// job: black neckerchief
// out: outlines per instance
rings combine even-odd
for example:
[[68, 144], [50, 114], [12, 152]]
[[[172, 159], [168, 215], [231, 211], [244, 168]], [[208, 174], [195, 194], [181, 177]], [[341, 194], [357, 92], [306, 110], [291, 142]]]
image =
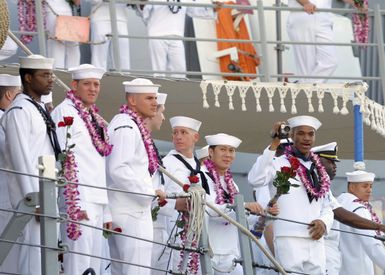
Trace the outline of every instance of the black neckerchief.
[[89, 109], [89, 113], [91, 117], [91, 122], [94, 126], [98, 134], [103, 141], [107, 141], [105, 139], [105, 137], [103, 129], [98, 123], [92, 111], [90, 110], [92, 109]]
[[[318, 174], [315, 168], [315, 164], [313, 161], [309, 169], [308, 170], [305, 166], [306, 170], [306, 174], [307, 176], [310, 180], [312, 184], [316, 189], [319, 193], [321, 187], [320, 183], [320, 179]], [[304, 161], [311, 161], [310, 157], [307, 157], [300, 152], [299, 150], [292, 146], [292, 155], [303, 160]], [[306, 191], [310, 204], [314, 198], [317, 202], [318, 199], [313, 197], [308, 191]]]
[[[157, 156], [159, 165], [165, 168], [166, 168], [163, 164], [163, 162], [158, 150], [157, 145], [156, 147], [155, 142], [153, 145]], [[161, 180], [161, 184], [164, 185], [165, 183], [164, 177], [163, 173], [158, 170], [158, 171], [160, 175]]]
[[1, 108], [0, 109], [1, 111], [5, 112], [5, 109]]
[[31, 98], [26, 99], [33, 104], [37, 109], [41, 115], [46, 125], [47, 131], [48, 136], [52, 147], [55, 154], [56, 160], [58, 160], [58, 157], [61, 152], [61, 149], [58, 140], [56, 132], [56, 126], [49, 113], [39, 104], [30, 96], [25, 94]]
[[[170, 13], [177, 14], [182, 7], [180, 6], [172, 5], [170, 5], [168, 6], [170, 11], [172, 12]], [[173, 0], [173, 2], [178, 2], [179, 4], [180, 0]], [[168, 3], [170, 0], [167, 0]]]
[[174, 158], [175, 157], [184, 164], [186, 168], [190, 171], [190, 176], [194, 176], [198, 174], [200, 175], [202, 183], [202, 186], [208, 195], [210, 195], [210, 192], [206, 177], [205, 178], [205, 173], [202, 172], [200, 168], [201, 168], [199, 160], [194, 156], [194, 159], [196, 163], [196, 169], [193, 169], [191, 166], [181, 155], [177, 154], [173, 154]]

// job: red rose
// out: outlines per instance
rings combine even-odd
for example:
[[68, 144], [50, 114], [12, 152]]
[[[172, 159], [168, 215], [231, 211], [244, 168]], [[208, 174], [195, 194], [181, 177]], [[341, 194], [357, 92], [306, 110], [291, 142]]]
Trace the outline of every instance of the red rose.
[[298, 159], [293, 157], [294, 158], [290, 158], [290, 163], [293, 170], [297, 170], [299, 168], [300, 164], [300, 163]]
[[188, 192], [188, 191], [190, 187], [190, 185], [188, 184], [184, 184], [183, 186], [183, 190], [184, 192]]
[[161, 207], [165, 206], [168, 202], [167, 200], [163, 199], [158, 201], [158, 205]]
[[281, 172], [284, 173], [290, 174], [291, 172], [291, 168], [286, 166], [282, 166], [284, 167], [281, 167]]
[[64, 122], [66, 126], [71, 126], [73, 123], [74, 118], [69, 116], [67, 117], [63, 117]]
[[64, 121], [60, 121], [58, 124], [58, 127], [65, 127], [66, 125]]
[[290, 177], [294, 178], [296, 176], [296, 172], [294, 171], [292, 171], [290, 175]]
[[191, 184], [192, 182], [194, 184], [199, 182], [199, 177], [195, 175], [193, 176], [189, 176], [188, 178]]
[[113, 231], [118, 233], [122, 233], [122, 228], [120, 227], [115, 227], [117, 228], [113, 229]]

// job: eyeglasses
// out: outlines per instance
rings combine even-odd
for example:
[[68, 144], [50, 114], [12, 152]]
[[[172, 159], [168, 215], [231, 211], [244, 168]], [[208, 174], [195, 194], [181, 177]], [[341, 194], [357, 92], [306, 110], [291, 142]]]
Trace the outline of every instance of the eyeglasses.
[[56, 76], [52, 73], [45, 73], [42, 75], [37, 74], [37, 76], [45, 79], [46, 80], [55, 80], [56, 78]]

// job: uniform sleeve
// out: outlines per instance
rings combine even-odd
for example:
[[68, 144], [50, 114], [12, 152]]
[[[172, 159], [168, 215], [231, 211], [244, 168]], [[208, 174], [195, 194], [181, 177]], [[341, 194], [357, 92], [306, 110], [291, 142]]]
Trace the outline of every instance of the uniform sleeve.
[[323, 200], [321, 214], [319, 218], [322, 222], [323, 221], [326, 227], [326, 234], [325, 232], [326, 236], [330, 231], [334, 221], [334, 215], [332, 207], [332, 201], [330, 200], [330, 196], [326, 195], [324, 199]]
[[[31, 149], [27, 139], [31, 134], [31, 128], [32, 122], [27, 110], [15, 108], [5, 114], [6, 123], [5, 128], [5, 143], [8, 148], [8, 152], [10, 152], [10, 160], [14, 170], [26, 173], [37, 175], [37, 166], [35, 168], [36, 160], [31, 159], [30, 153]], [[17, 183], [19, 186], [23, 197], [29, 193], [37, 191], [39, 188], [39, 184], [38, 179], [21, 175], [16, 175]]]
[[[144, 179], [133, 170], [133, 161], [135, 154], [135, 147], [140, 146], [138, 137], [141, 137], [134, 128], [124, 127], [117, 130], [114, 130], [116, 126], [110, 125], [111, 132], [109, 131], [111, 143], [114, 147], [110, 155], [107, 160], [107, 167], [110, 177], [113, 181], [115, 187], [119, 189], [146, 194], [155, 195], [155, 192], [151, 185], [143, 184]], [[142, 197], [138, 196], [138, 200], [142, 199]]]
[[[384, 244], [380, 241], [373, 238], [366, 237], [362, 236], [357, 236], [360, 242], [366, 253], [375, 264], [378, 265], [381, 269], [385, 269], [385, 249]], [[371, 218], [370, 212], [367, 209], [363, 208], [359, 208], [355, 213], [360, 216], [362, 217], [370, 220]], [[353, 232], [361, 234], [370, 235], [375, 236], [375, 231], [371, 230], [370, 230], [353, 229]]]
[[188, 16], [196, 18], [205, 19], [216, 19], [216, 14], [212, 8], [200, 7], [187, 7], [187, 11], [186, 12]]
[[275, 172], [273, 165], [273, 159], [275, 156], [275, 151], [272, 151], [268, 149], [270, 148], [266, 148], [261, 156], [258, 157], [255, 163], [251, 169], [248, 174], [248, 180], [251, 185], [255, 187], [257, 187], [268, 184], [268, 183], [272, 182]]

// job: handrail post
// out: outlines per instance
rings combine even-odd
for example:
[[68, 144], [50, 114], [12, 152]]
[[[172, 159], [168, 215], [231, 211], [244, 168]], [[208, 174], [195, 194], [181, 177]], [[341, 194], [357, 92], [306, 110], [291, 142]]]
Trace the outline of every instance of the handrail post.
[[383, 34], [382, 21], [380, 9], [380, 5], [378, 4], [377, 4], [374, 9], [374, 19], [375, 35], [377, 43], [378, 56], [379, 60], [379, 67], [381, 80], [382, 88], [384, 98], [385, 100], [385, 58], [384, 45]]
[[44, 56], [46, 56], [47, 52], [46, 51], [46, 38], [44, 24], [43, 8], [42, 4], [42, 0], [37, 0], [36, 2], [35, 0], [36, 18], [37, 27], [38, 37], [39, 53]]
[[260, 67], [262, 71], [263, 76], [262, 79], [264, 82], [270, 82], [269, 67], [268, 49], [267, 47], [266, 30], [264, 13], [264, 9], [262, 0], [258, 0], [257, 3], [258, 11], [259, 27], [261, 44], [262, 60]]
[[110, 21], [111, 23], [112, 42], [113, 56], [115, 68], [116, 71], [121, 72], [120, 54], [119, 35], [117, 24], [115, 0], [109, 0]]
[[[39, 179], [39, 197], [41, 213], [48, 216], [57, 216], [56, 209], [57, 209], [56, 198], [56, 181]], [[40, 226], [41, 246], [58, 247], [58, 242], [57, 222], [55, 219], [47, 217], [40, 217]], [[41, 248], [41, 266], [43, 275], [50, 275], [59, 274], [57, 262], [58, 256], [58, 252], [52, 249]], [[39, 159], [39, 174], [41, 177], [54, 178], [56, 177], [55, 172], [55, 156], [41, 156]]]

